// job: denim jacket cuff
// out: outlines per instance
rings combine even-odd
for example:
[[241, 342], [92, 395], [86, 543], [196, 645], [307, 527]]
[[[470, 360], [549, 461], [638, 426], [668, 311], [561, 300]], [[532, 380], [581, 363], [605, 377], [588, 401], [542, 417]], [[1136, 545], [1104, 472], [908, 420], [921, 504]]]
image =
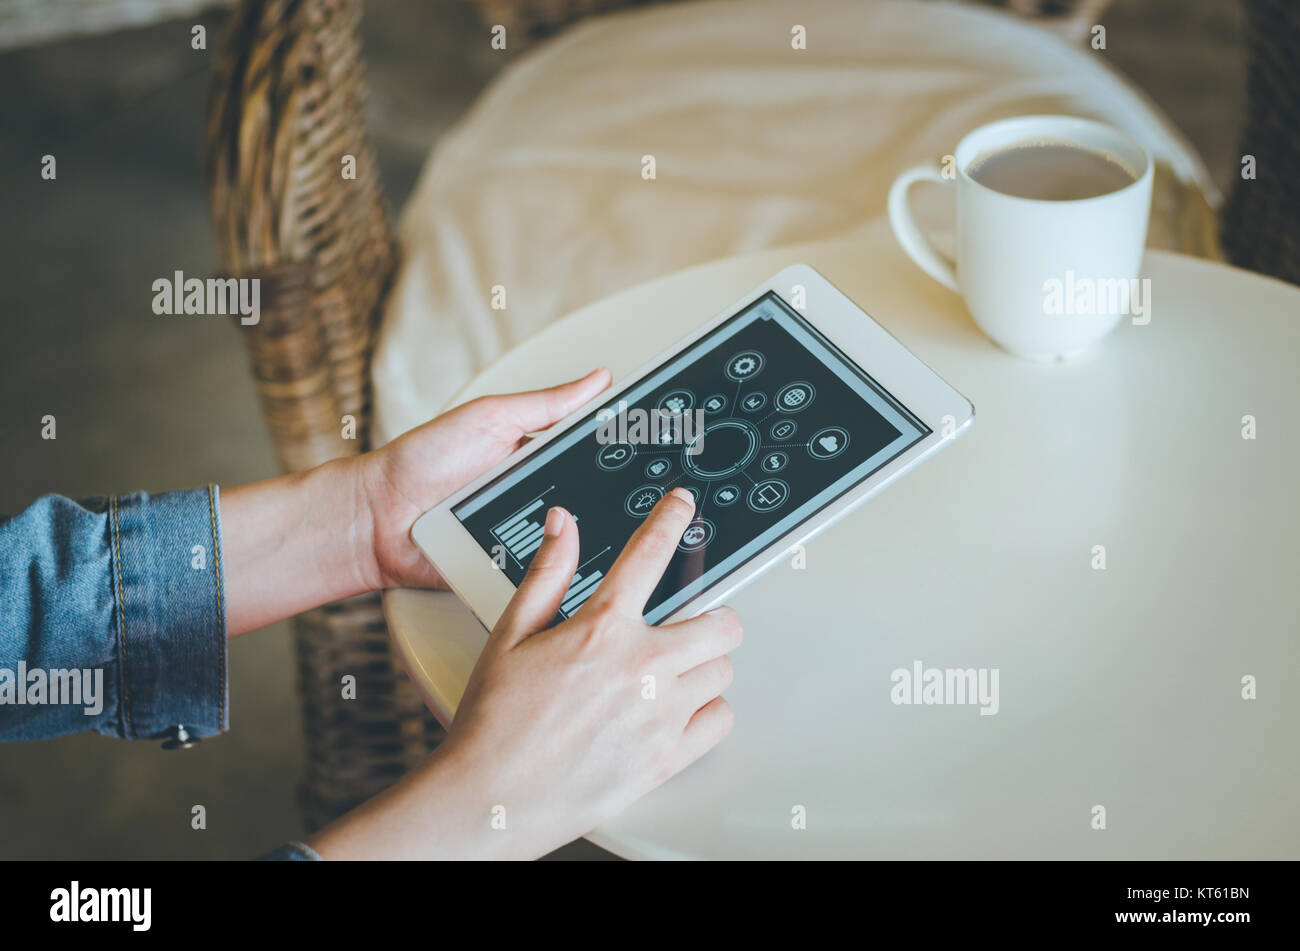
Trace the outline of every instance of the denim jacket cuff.
[[299, 841], [291, 841], [260, 857], [259, 861], [322, 861], [322, 857], [306, 844]]
[[111, 547], [115, 634], [117, 639], [121, 736], [134, 739], [159, 737], [182, 725], [191, 736], [207, 737], [228, 730], [227, 640], [218, 487], [210, 487], [152, 495], [141, 493], [115, 497], [110, 501], [108, 527]]

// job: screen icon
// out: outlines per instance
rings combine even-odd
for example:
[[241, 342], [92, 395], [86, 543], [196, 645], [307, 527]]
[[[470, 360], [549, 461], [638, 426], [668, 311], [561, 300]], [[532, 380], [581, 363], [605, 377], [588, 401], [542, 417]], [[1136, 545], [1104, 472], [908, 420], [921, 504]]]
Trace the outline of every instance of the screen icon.
[[746, 350], [738, 353], [729, 358], [724, 368], [725, 375], [733, 381], [740, 382], [753, 378], [761, 371], [765, 363], [765, 359], [761, 353], [755, 350]]
[[780, 389], [775, 398], [775, 405], [780, 411], [792, 413], [800, 411], [812, 403], [815, 395], [815, 391], [811, 383], [801, 381], [788, 384]]
[[818, 431], [808, 442], [807, 446], [810, 454], [813, 458], [820, 460], [827, 460], [839, 455], [847, 447], [849, 440], [849, 435], [843, 428], [836, 426], [830, 426]]
[[740, 496], [740, 491], [737, 486], [729, 484], [721, 487], [715, 491], [713, 498], [714, 504], [721, 507], [726, 507], [736, 502]]
[[611, 443], [602, 446], [598, 451], [596, 457], [596, 463], [602, 469], [608, 471], [615, 471], [621, 469], [630, 463], [635, 454], [635, 447], [626, 443]]
[[678, 547], [681, 551], [692, 552], [701, 550], [711, 542], [715, 533], [715, 528], [712, 522], [707, 519], [696, 519], [689, 524], [684, 533]]
[[683, 413], [694, 407], [695, 397], [689, 390], [681, 389], [676, 389], [664, 395], [659, 401], [657, 405], [660, 410], [674, 415]]
[[770, 434], [772, 438], [780, 441], [791, 439], [795, 434], [797, 430], [797, 425], [793, 420], [787, 419], [783, 419], [772, 426], [770, 430]]
[[759, 513], [769, 512], [781, 506], [789, 498], [789, 487], [784, 481], [777, 479], [769, 479], [757, 484], [751, 489], [746, 502], [752, 510]]
[[639, 518], [647, 516], [664, 495], [662, 488], [656, 485], [643, 485], [632, 491], [625, 500], [625, 510], [630, 516]]

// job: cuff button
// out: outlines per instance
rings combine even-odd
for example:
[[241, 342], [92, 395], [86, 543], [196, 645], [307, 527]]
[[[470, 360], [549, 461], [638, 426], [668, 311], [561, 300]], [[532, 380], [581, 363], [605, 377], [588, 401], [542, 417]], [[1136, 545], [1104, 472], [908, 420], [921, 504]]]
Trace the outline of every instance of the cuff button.
[[167, 750], [188, 749], [197, 745], [202, 739], [190, 734], [184, 725], [179, 724], [169, 729], [169, 738], [162, 743], [162, 749]]

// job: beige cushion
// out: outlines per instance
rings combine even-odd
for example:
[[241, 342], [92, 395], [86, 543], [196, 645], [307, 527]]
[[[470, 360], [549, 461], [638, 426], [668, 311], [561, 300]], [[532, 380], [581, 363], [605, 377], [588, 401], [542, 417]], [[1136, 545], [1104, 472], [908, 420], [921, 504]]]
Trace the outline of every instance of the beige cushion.
[[[1158, 159], [1158, 177], [1150, 244], [1214, 255], [1212, 207], [1219, 199], [1198, 156], [1162, 115], [1094, 52], [1013, 17], [983, 8], [901, 0], [823, 0], [796, 5], [780, 0], [718, 0], [656, 7], [588, 20], [508, 67], [455, 130], [439, 142], [402, 217], [404, 262], [387, 310], [374, 365], [378, 433], [388, 439], [435, 414], [474, 373], [520, 340], [577, 307], [658, 275], [739, 252], [843, 234], [881, 217], [892, 177], [912, 163], [950, 153], [967, 130], [1011, 114], [1064, 112], [1101, 117], [1129, 131]], [[935, 185], [914, 190], [922, 217], [940, 232], [951, 226], [950, 198]], [[806, 28], [807, 50], [790, 47], [795, 22]], [[645, 155], [654, 155], [656, 179], [642, 179]], [[492, 309], [492, 288], [504, 287], [506, 308]]]

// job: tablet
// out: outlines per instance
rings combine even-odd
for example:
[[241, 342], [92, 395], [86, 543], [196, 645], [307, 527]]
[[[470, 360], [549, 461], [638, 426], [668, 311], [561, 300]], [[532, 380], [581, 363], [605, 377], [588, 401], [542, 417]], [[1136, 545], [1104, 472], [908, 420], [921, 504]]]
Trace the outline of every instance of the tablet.
[[413, 527], [413, 538], [453, 589], [488, 629], [495, 625], [541, 542], [546, 510], [558, 504], [573, 514], [579, 527], [580, 563], [562, 603], [557, 622], [582, 609], [637, 526], [665, 493], [680, 485], [695, 495], [696, 513], [644, 611], [649, 624], [681, 619], [709, 610], [889, 483], [964, 432], [975, 418], [973, 406], [815, 270], [796, 264], [787, 268], [605, 393], [534, 439], [529, 445], [422, 516]]

